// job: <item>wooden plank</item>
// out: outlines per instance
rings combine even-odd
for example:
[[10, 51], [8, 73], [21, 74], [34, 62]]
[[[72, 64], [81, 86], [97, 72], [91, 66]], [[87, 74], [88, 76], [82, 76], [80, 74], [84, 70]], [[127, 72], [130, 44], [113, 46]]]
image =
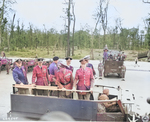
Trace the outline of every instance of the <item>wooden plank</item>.
[[121, 112], [125, 115], [125, 112], [123, 108], [122, 104], [120, 100], [117, 101], [119, 102], [117, 102], [120, 108]]
[[[12, 86], [16, 88], [30, 89], [44, 90], [50, 90], [61, 91], [65, 91], [78, 92], [92, 92], [89, 90], [76, 90], [62, 89], [58, 89], [58, 87], [54, 86], [43, 86], [35, 85], [37, 86], [27, 85], [22, 85], [16, 84]], [[92, 91], [95, 92], [99, 93], [99, 91]]]
[[26, 85], [14, 84], [13, 87], [18, 88], [28, 89], [28, 88], [32, 89], [36, 88], [31, 85]]

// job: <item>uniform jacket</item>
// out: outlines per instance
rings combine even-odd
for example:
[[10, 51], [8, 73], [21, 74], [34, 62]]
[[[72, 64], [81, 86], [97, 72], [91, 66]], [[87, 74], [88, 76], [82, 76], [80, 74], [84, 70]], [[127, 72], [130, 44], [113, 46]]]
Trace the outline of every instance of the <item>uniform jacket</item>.
[[74, 70], [73, 66], [66, 66], [65, 68], [73, 72], [73, 68]]
[[49, 68], [49, 72], [51, 75], [55, 75], [55, 73], [58, 69], [57, 64], [55, 64], [54, 62], [50, 64]]
[[43, 64], [41, 69], [38, 65], [33, 68], [32, 82], [34, 84], [38, 85], [47, 86], [49, 84], [49, 80], [47, 68], [45, 65], [44, 66]]
[[105, 52], [103, 54], [105, 60], [109, 59], [108, 58], [108, 54], [109, 53]]
[[84, 69], [81, 68], [76, 71], [75, 79], [78, 81], [77, 85], [77, 89], [80, 90], [89, 90], [91, 86], [91, 81], [93, 80], [94, 82], [93, 75], [92, 69], [91, 69], [87, 67]]
[[28, 84], [27, 75], [26, 71], [25, 70], [24, 66], [23, 66], [20, 68], [16, 66], [13, 70], [13, 79], [15, 80], [16, 84], [21, 84], [19, 83]]
[[104, 66], [103, 63], [99, 63], [98, 66], [98, 70], [103, 70]]
[[72, 71], [69, 70], [64, 68], [61, 68], [56, 74], [56, 78], [57, 84], [59, 87], [60, 88], [72, 89], [73, 84], [73, 80]]

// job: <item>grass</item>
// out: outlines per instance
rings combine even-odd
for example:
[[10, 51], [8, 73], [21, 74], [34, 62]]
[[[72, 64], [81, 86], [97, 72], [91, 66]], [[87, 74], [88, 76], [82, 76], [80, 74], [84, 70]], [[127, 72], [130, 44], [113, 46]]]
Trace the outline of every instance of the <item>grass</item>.
[[[28, 49], [24, 49], [16, 51], [5, 52], [7, 57], [16, 57], [31, 58], [35, 58], [37, 54], [37, 57], [50, 58], [50, 59], [54, 57], [54, 56], [58, 56], [60, 58], [65, 58], [65, 50], [61, 49], [60, 50], [56, 50], [54, 54], [52, 48], [49, 52], [49, 54], [47, 53], [47, 49], [45, 48], [39, 48], [35, 50]], [[78, 49], [80, 50], [75, 50], [74, 54], [76, 55], [72, 56], [73, 59], [80, 59], [87, 55], [90, 55], [91, 49]], [[138, 54], [138, 51], [129, 50], [125, 50], [124, 52], [127, 56], [126, 60], [133, 61], [134, 61]], [[103, 54], [103, 49], [95, 49], [93, 50], [94, 52], [94, 59], [97, 60], [102, 60]]]

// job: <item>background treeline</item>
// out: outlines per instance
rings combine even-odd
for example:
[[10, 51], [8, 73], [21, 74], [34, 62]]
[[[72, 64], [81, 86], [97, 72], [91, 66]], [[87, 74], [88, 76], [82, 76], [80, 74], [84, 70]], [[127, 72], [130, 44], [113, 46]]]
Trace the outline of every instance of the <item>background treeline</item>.
[[[121, 23], [121, 19], [119, 18], [116, 19], [116, 25], [110, 27], [109, 28], [107, 24], [109, 20], [107, 20], [107, 14], [108, 4], [107, 0], [105, 0], [105, 6], [101, 7], [104, 3], [100, 0], [100, 4], [98, 5], [102, 8], [99, 9], [95, 15], [96, 25], [94, 29], [87, 24], [79, 30], [75, 30], [75, 14], [73, 10], [74, 10], [75, 5], [72, 0], [68, 0], [67, 4], [66, 2], [67, 7], [65, 12], [66, 16], [64, 17], [68, 21], [66, 25], [66, 21], [65, 23], [65, 27], [63, 30], [59, 31], [53, 28], [47, 29], [43, 25], [43, 29], [39, 29], [35, 27], [34, 26], [34, 25], [29, 23], [28, 29], [24, 29], [24, 24], [17, 20], [17, 24], [16, 25], [14, 24], [15, 18], [15, 13], [11, 21], [8, 21], [7, 16], [8, 12], [10, 11], [11, 5], [15, 3], [9, 0], [4, 0], [0, 2], [0, 51], [4, 50], [7, 51], [16, 51], [35, 50], [39, 48], [45, 48], [47, 51], [47, 55], [52, 50], [55, 56], [55, 50], [61, 50], [65, 52], [66, 56], [70, 55], [74, 55], [74, 53], [70, 53], [73, 51], [79, 49], [91, 49], [91, 54], [93, 51], [93, 49], [104, 49], [102, 48], [106, 45], [106, 43], [109, 48], [110, 49], [123, 50], [134, 50], [149, 49], [150, 47], [150, 17], [148, 16], [144, 21], [145, 26], [145, 30], [139, 30], [139, 27], [133, 28], [126, 28], [122, 27]], [[70, 27], [70, 22], [72, 21], [74, 22], [73, 31]]]
[[[46, 47], [48, 50], [56, 48], [57, 49], [65, 49], [67, 45], [67, 34], [63, 30], [59, 32], [53, 28], [51, 28], [48, 30], [41, 30], [36, 28], [35, 29], [33, 25], [29, 25], [28, 29], [24, 29], [24, 25], [20, 26], [18, 20], [18, 25], [14, 25], [13, 27], [14, 29], [12, 33], [10, 28], [9, 25], [5, 25], [1, 30], [2, 30], [1, 35], [2, 35], [1, 46], [1, 51], [5, 48], [15, 51], [19, 49], [29, 48], [30, 49], [35, 49], [38, 47]], [[86, 28], [81, 29], [83, 30], [75, 31], [74, 36], [74, 44], [75, 48], [79, 49], [82, 48], [91, 48], [91, 39], [93, 36], [93, 48], [97, 49], [98, 48], [103, 48], [104, 45], [107, 44], [109, 48], [113, 49], [128, 50], [137, 50], [142, 48], [146, 48], [148, 49], [150, 45], [149, 46], [150, 38], [150, 34], [147, 32], [145, 35], [143, 30], [139, 32], [139, 28], [133, 28], [129, 29], [125, 28], [122, 28], [121, 31], [116, 27], [110, 27], [106, 36], [105, 43], [103, 40], [103, 35], [100, 34], [99, 30], [96, 30], [94, 34], [90, 34], [90, 30]], [[72, 39], [70, 39], [71, 44], [72, 43]], [[150, 28], [148, 28], [148, 32], [149, 30]], [[72, 34], [71, 32], [71, 36], [72, 38]], [[117, 32], [120, 31], [120, 33]]]

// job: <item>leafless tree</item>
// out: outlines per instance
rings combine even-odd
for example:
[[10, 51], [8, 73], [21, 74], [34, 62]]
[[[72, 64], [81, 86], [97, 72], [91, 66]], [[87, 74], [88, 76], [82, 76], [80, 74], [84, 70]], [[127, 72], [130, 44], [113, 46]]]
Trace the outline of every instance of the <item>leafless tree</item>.
[[11, 9], [11, 5], [17, 2], [14, 0], [1, 0], [0, 3], [0, 46], [1, 48], [2, 38], [2, 26], [3, 26], [7, 23], [7, 19], [6, 16], [8, 13], [9, 12], [14, 10]]
[[5, 4], [5, 0], [3, 0], [2, 3], [2, 7], [0, 9], [1, 9], [0, 14], [0, 45], [1, 47], [2, 36], [1, 33], [2, 35], [1, 24], [2, 26], [2, 21], [4, 17], [4, 12]]
[[70, 24], [71, 22], [70, 15], [71, 1], [72, 0], [69, 0], [68, 5], [67, 15], [68, 17], [68, 31], [67, 44], [67, 56], [70, 56]]
[[91, 47], [92, 47], [91, 51], [91, 55], [92, 59], [94, 59], [93, 46], [94, 34], [97, 29], [98, 24], [100, 24], [100, 31], [102, 26], [102, 28], [104, 33], [103, 38], [103, 43], [102, 43], [104, 47], [105, 38], [107, 27], [108, 19], [107, 18], [107, 14], [108, 10], [109, 0], [99, 0], [98, 7], [96, 11], [96, 14], [93, 16], [95, 16], [94, 20], [95, 18], [96, 22], [94, 30], [92, 33], [91, 40]]
[[96, 23], [94, 31], [95, 31], [99, 23], [101, 27], [102, 27], [104, 35], [103, 38], [103, 46], [104, 46], [106, 31], [107, 29], [108, 19], [107, 15], [108, 11], [109, 0], [99, 0], [98, 7], [96, 11], [96, 14], [94, 15], [95, 17]]
[[74, 7], [75, 5], [76, 4], [72, 3], [72, 8], [73, 20], [73, 29], [72, 42], [72, 56], [74, 56], [74, 38], [75, 26], [76, 19], [74, 11]]
[[15, 15], [14, 13], [12, 24], [11, 22], [11, 30], [10, 35], [8, 41], [8, 51], [10, 51], [10, 43], [13, 36], [14, 29], [14, 25]]

